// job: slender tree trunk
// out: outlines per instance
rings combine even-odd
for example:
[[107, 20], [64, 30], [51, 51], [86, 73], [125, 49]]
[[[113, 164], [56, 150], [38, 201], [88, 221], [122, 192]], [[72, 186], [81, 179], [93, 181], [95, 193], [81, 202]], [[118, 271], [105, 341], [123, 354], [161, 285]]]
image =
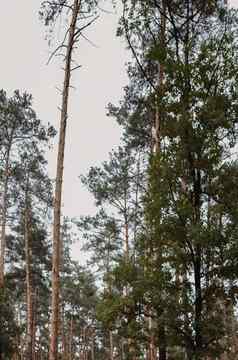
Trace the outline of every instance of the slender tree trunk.
[[129, 262], [130, 247], [129, 242], [129, 228], [128, 211], [128, 206], [127, 201], [128, 193], [127, 195], [128, 190], [126, 189], [125, 188], [124, 195], [124, 216], [123, 214], [124, 218], [124, 250], [125, 258], [126, 262]]
[[24, 231], [25, 237], [25, 244], [26, 278], [26, 285], [27, 307], [27, 320], [26, 343], [26, 347], [25, 360], [33, 360], [32, 355], [33, 341], [33, 331], [34, 327], [33, 320], [33, 301], [32, 278], [32, 273], [31, 268], [32, 258], [31, 241], [30, 218], [30, 212], [28, 195], [26, 192], [25, 211], [24, 225], [25, 229]]
[[196, 360], [198, 360], [202, 359], [201, 354], [203, 344], [202, 335], [201, 320], [202, 322], [202, 300], [201, 279], [201, 256], [200, 245], [199, 247], [196, 251], [196, 258], [194, 266], [194, 270], [195, 290], [195, 332], [196, 354]]
[[125, 216], [125, 255], [127, 263], [129, 260], [129, 250], [130, 252], [129, 247], [129, 226], [127, 217], [127, 213]]
[[156, 353], [155, 340], [154, 336], [153, 321], [152, 316], [150, 315], [148, 320], [149, 324], [150, 339], [149, 348], [148, 355], [149, 353], [148, 359], [151, 360], [155, 360], [156, 358]]
[[[202, 274], [202, 248], [200, 243], [196, 240], [195, 248], [194, 271], [195, 295], [195, 335], [196, 353], [196, 357], [195, 355], [196, 360], [201, 360], [203, 356], [202, 357], [203, 347], [202, 320], [203, 303], [202, 294], [202, 286], [201, 282]], [[195, 226], [200, 225], [201, 223], [200, 209], [201, 205], [201, 177], [200, 170], [195, 171], [192, 167], [194, 165], [191, 161], [191, 165], [194, 182], [194, 222]]]
[[95, 337], [94, 333], [93, 333], [91, 341], [91, 360], [95, 360], [95, 340], [94, 335]]
[[68, 359], [71, 360], [73, 359], [73, 355], [72, 350], [73, 352], [73, 318], [71, 315], [70, 324], [69, 339], [69, 345], [68, 350], [69, 354], [68, 355]]
[[65, 321], [64, 310], [64, 306], [62, 307], [61, 326], [62, 342], [62, 356], [63, 360], [67, 360], [67, 341], [65, 331], [65, 324], [66, 326]]
[[[163, 320], [158, 324], [159, 328], [158, 334], [159, 342], [159, 360], [167, 360], [167, 354], [166, 333], [165, 324]], [[161, 15], [161, 45], [164, 49], [165, 51], [166, 46], [165, 42], [166, 36], [166, 15], [165, 15], [167, 10], [166, 1], [162, 0], [162, 6], [163, 12]], [[164, 79], [165, 75], [164, 68], [163, 64], [160, 64], [159, 75], [159, 91], [161, 95], [159, 96], [163, 97], [164, 93]], [[157, 127], [158, 133], [157, 137], [158, 139], [158, 143], [156, 148], [156, 152], [157, 154], [161, 152], [160, 143], [160, 126], [161, 126], [160, 122], [161, 115], [158, 110], [158, 118], [157, 123], [158, 121]], [[156, 360], [157, 358], [156, 353], [154, 359]]]
[[0, 258], [0, 288], [4, 288], [4, 276], [5, 258], [6, 238], [6, 223], [7, 213], [8, 203], [7, 205], [8, 197], [8, 189], [9, 175], [10, 155], [11, 146], [9, 146], [7, 151], [6, 158], [6, 163], [4, 175], [3, 193], [2, 210], [2, 214], [1, 218], [2, 222], [1, 226], [0, 243], [1, 241], [0, 251], [1, 249]]
[[113, 347], [114, 349], [113, 342], [113, 335], [111, 329], [109, 332], [109, 356], [110, 360], [113, 360]]
[[[129, 236], [129, 225], [127, 211], [127, 199], [126, 201], [127, 195], [125, 192], [125, 213], [124, 217], [125, 225], [125, 259], [128, 264], [130, 260], [130, 253]], [[132, 354], [134, 360], [135, 358], [133, 354], [135, 353], [135, 345], [133, 339], [129, 338], [128, 339], [128, 345], [129, 353]], [[129, 289], [127, 285], [124, 290], [125, 297], [126, 295], [127, 297], [129, 293]], [[113, 356], [113, 354], [111, 355]], [[111, 358], [113, 359], [113, 357]]]
[[56, 184], [55, 188], [54, 209], [53, 239], [53, 248], [52, 271], [52, 314], [51, 319], [50, 342], [50, 353], [49, 360], [57, 360], [58, 346], [59, 314], [59, 297], [60, 279], [59, 275], [60, 267], [60, 236], [61, 214], [62, 185], [63, 179], [64, 158], [65, 146], [66, 130], [68, 111], [68, 103], [71, 72], [72, 55], [75, 38], [74, 40], [77, 23], [77, 17], [79, 13], [81, 1], [79, 0], [74, 0], [71, 22], [69, 29], [68, 42], [66, 56], [66, 61], [64, 73], [64, 82], [62, 98], [62, 103], [59, 138], [57, 163]]
[[32, 360], [36, 360], [37, 359], [36, 354], [36, 339], [37, 321], [37, 292], [36, 289], [33, 293], [32, 304], [33, 302], [33, 320], [32, 337]]
[[86, 327], [84, 327], [83, 330], [83, 360], [87, 360], [87, 356], [86, 343], [87, 339], [86, 341]]
[[126, 358], [125, 353], [125, 341], [123, 337], [121, 340], [121, 359], [119, 360], [124, 360]]
[[[156, 95], [156, 101], [155, 122], [155, 149], [154, 147], [155, 154], [160, 154], [160, 135], [161, 119], [161, 115], [158, 108], [159, 106], [159, 98], [163, 96], [164, 86], [164, 65], [160, 63], [159, 65], [158, 78], [158, 92]], [[166, 13], [166, 7], [165, 0], [162, 1], [162, 6], [163, 12], [161, 15], [161, 33], [160, 37], [161, 43], [161, 48], [162, 46], [165, 50], [165, 41], [166, 23], [166, 19], [164, 14]]]
[[141, 157], [139, 152], [139, 156], [137, 162], [137, 167], [136, 180], [135, 199], [135, 206], [134, 210], [135, 218], [134, 222], [133, 241], [133, 253], [132, 255], [134, 263], [136, 260], [136, 249], [137, 231], [137, 225], [138, 227], [137, 221], [137, 217], [139, 206], [139, 197], [140, 179], [140, 173]]

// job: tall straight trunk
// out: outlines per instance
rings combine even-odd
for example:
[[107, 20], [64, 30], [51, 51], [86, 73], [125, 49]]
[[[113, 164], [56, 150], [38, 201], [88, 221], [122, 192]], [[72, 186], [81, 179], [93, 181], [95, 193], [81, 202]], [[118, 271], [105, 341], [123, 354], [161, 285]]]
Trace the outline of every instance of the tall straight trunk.
[[2, 209], [1, 219], [2, 223], [1, 226], [0, 243], [1, 241], [0, 249], [1, 253], [0, 254], [0, 288], [4, 288], [4, 276], [5, 258], [6, 238], [6, 226], [7, 212], [8, 204], [7, 206], [8, 196], [8, 189], [9, 175], [10, 155], [11, 146], [9, 146], [6, 155], [6, 162], [4, 174], [3, 194]]
[[30, 212], [28, 194], [26, 194], [25, 214], [24, 219], [24, 226], [25, 248], [26, 274], [26, 286], [27, 308], [27, 320], [26, 343], [26, 347], [25, 360], [33, 360], [32, 352], [33, 348], [33, 332], [34, 328], [33, 311], [33, 299], [32, 276], [31, 266], [32, 260], [31, 240], [30, 219]]
[[57, 166], [56, 179], [54, 203], [54, 212], [53, 235], [53, 248], [52, 271], [52, 314], [51, 319], [50, 342], [50, 353], [49, 360], [57, 360], [58, 348], [59, 315], [59, 300], [60, 278], [59, 274], [60, 268], [60, 238], [61, 216], [62, 185], [63, 179], [64, 158], [65, 146], [66, 130], [68, 111], [68, 105], [70, 82], [71, 73], [72, 55], [75, 39], [74, 40], [77, 24], [77, 18], [79, 13], [81, 1], [79, 0], [74, 0], [72, 12], [72, 16], [69, 29], [65, 68], [64, 73], [64, 81], [62, 99], [61, 117], [60, 122], [59, 142], [58, 147]]

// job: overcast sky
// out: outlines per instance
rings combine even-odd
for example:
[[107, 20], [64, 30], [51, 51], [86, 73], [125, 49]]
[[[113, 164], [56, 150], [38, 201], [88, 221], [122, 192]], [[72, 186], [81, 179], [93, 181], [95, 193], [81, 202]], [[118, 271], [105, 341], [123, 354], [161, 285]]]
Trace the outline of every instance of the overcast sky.
[[[70, 216], [76, 216], [82, 213], [87, 213], [92, 204], [85, 191], [82, 191], [78, 176], [92, 165], [99, 164], [102, 160], [107, 158], [107, 154], [115, 144], [119, 144], [120, 132], [114, 121], [106, 117], [106, 107], [109, 102], [118, 102], [122, 94], [122, 87], [126, 85], [127, 79], [124, 65], [127, 59], [125, 44], [115, 36], [117, 24], [117, 14], [111, 15], [101, 13], [99, 20], [91, 28], [88, 37], [95, 43], [96, 48], [83, 39], [80, 49], [77, 54], [77, 59], [83, 67], [73, 74], [73, 84], [75, 88], [71, 93], [69, 112], [68, 130], [66, 144], [64, 191], [64, 213]], [[34, 108], [41, 119], [45, 122], [50, 121], [58, 130], [59, 112], [57, 108], [60, 104], [60, 95], [56, 88], [62, 86], [62, 78], [63, 74], [59, 60], [53, 60], [50, 65], [46, 66], [49, 55], [53, 48], [49, 49], [45, 36], [46, 32], [38, 17], [39, 6], [40, 0], [12, 0], [4, 2], [0, 15], [0, 42], [1, 46], [0, 71], [1, 86], [11, 95], [14, 89], [26, 90], [34, 95]], [[51, 177], [55, 177], [55, 164], [56, 158], [53, 154], [49, 157]]]
[[[66, 146], [63, 209], [64, 214], [73, 217], [93, 212], [93, 200], [81, 186], [78, 176], [83, 173], [91, 166], [97, 164], [106, 159], [110, 150], [119, 144], [120, 130], [113, 120], [106, 117], [106, 107], [109, 102], [118, 103], [122, 95], [122, 88], [128, 83], [125, 68], [125, 63], [128, 59], [128, 53], [125, 49], [125, 43], [115, 36], [118, 18], [117, 14], [110, 15], [102, 13], [100, 19], [91, 28], [88, 36], [97, 46], [95, 47], [83, 40], [77, 58], [82, 67], [73, 77], [73, 84], [77, 90], [71, 90], [68, 127]], [[25, 90], [33, 94], [34, 100], [34, 108], [41, 119], [52, 124], [58, 129], [60, 99], [60, 95], [56, 88], [61, 86], [63, 74], [58, 60], [52, 61], [50, 65], [46, 66], [50, 51], [45, 37], [46, 33], [38, 17], [39, 6], [40, 0], [7, 0], [2, 5], [0, 15], [0, 42], [1, 46], [0, 71], [0, 87], [6, 90], [9, 96], [16, 89]], [[55, 167], [56, 157], [53, 151], [49, 156], [49, 169], [51, 177], [55, 177]], [[238, 0], [229, 2], [234, 6], [238, 6]]]

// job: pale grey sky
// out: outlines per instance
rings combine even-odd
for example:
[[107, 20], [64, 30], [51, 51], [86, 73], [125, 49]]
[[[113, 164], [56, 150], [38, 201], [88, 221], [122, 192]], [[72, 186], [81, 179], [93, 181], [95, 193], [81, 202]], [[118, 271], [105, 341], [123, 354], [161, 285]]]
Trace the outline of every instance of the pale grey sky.
[[[93, 200], [81, 186], [78, 176], [92, 165], [98, 164], [108, 156], [108, 152], [115, 146], [119, 144], [120, 132], [118, 127], [113, 120], [106, 117], [106, 107], [109, 102], [118, 103], [122, 95], [122, 87], [126, 85], [127, 79], [124, 63], [128, 60], [128, 53], [125, 49], [125, 44], [115, 36], [118, 18], [117, 14], [109, 15], [101, 13], [101, 18], [91, 28], [88, 36], [98, 47], [94, 47], [83, 40], [81, 47], [77, 55], [79, 61], [83, 66], [73, 77], [73, 84], [77, 89], [71, 91], [67, 139], [66, 146], [63, 206], [64, 214], [72, 217], [93, 212]], [[53, 60], [50, 65], [46, 66], [50, 51], [45, 38], [45, 30], [39, 20], [38, 15], [40, 0], [8, 0], [3, 3], [0, 14], [0, 43], [1, 47], [0, 70], [0, 88], [5, 89], [10, 96], [14, 89], [26, 90], [34, 95], [34, 107], [39, 117], [45, 122], [50, 121], [58, 130], [59, 112], [57, 108], [60, 104], [60, 96], [55, 87], [61, 87], [62, 75], [61, 65], [58, 60]], [[55, 177], [55, 165], [56, 159], [55, 152], [49, 155], [49, 169], [51, 177]], [[234, 6], [238, 6], [238, 0], [233, 0], [229, 3]]]
[[[90, 212], [93, 206], [92, 200], [82, 188], [78, 176], [88, 168], [106, 158], [112, 147], [119, 143], [120, 134], [118, 126], [110, 119], [106, 117], [106, 107], [109, 102], [118, 102], [122, 94], [122, 87], [126, 85], [127, 79], [124, 65], [127, 60], [125, 45], [115, 35], [117, 24], [117, 15], [110, 15], [102, 13], [97, 21], [88, 32], [88, 37], [97, 45], [96, 49], [82, 38], [81, 47], [77, 54], [77, 60], [82, 64], [82, 68], [73, 74], [73, 84], [77, 90], [72, 90], [69, 111], [68, 130], [66, 144], [63, 211], [65, 215], [74, 216]], [[10, 95], [14, 89], [26, 90], [34, 95], [34, 107], [39, 117], [44, 121], [50, 121], [58, 130], [59, 112], [57, 108], [60, 104], [61, 99], [56, 87], [61, 87], [63, 74], [61, 68], [62, 64], [56, 59], [46, 66], [50, 51], [47, 42], [44, 38], [46, 33], [38, 17], [39, 6], [40, 0], [12, 0], [4, 2], [0, 15], [0, 42], [1, 46], [0, 73], [1, 85]], [[56, 158], [55, 154], [50, 154], [49, 159], [50, 176], [55, 177], [55, 166]]]

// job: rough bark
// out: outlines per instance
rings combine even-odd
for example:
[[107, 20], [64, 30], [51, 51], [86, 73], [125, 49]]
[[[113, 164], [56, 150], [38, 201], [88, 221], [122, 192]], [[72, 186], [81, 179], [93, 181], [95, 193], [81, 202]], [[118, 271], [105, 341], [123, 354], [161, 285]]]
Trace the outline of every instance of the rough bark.
[[60, 125], [59, 140], [58, 149], [57, 164], [56, 181], [54, 203], [54, 212], [53, 235], [53, 248], [52, 271], [52, 314], [51, 319], [50, 342], [50, 353], [49, 360], [57, 360], [58, 346], [59, 316], [59, 300], [60, 278], [59, 274], [60, 268], [60, 238], [61, 216], [62, 185], [63, 180], [64, 158], [65, 146], [66, 130], [68, 111], [68, 105], [70, 82], [71, 72], [72, 56], [75, 39], [74, 40], [77, 23], [77, 18], [79, 13], [81, 1], [79, 0], [75, 0], [73, 5], [72, 14], [69, 30], [64, 73], [64, 81], [62, 99], [62, 103]]

